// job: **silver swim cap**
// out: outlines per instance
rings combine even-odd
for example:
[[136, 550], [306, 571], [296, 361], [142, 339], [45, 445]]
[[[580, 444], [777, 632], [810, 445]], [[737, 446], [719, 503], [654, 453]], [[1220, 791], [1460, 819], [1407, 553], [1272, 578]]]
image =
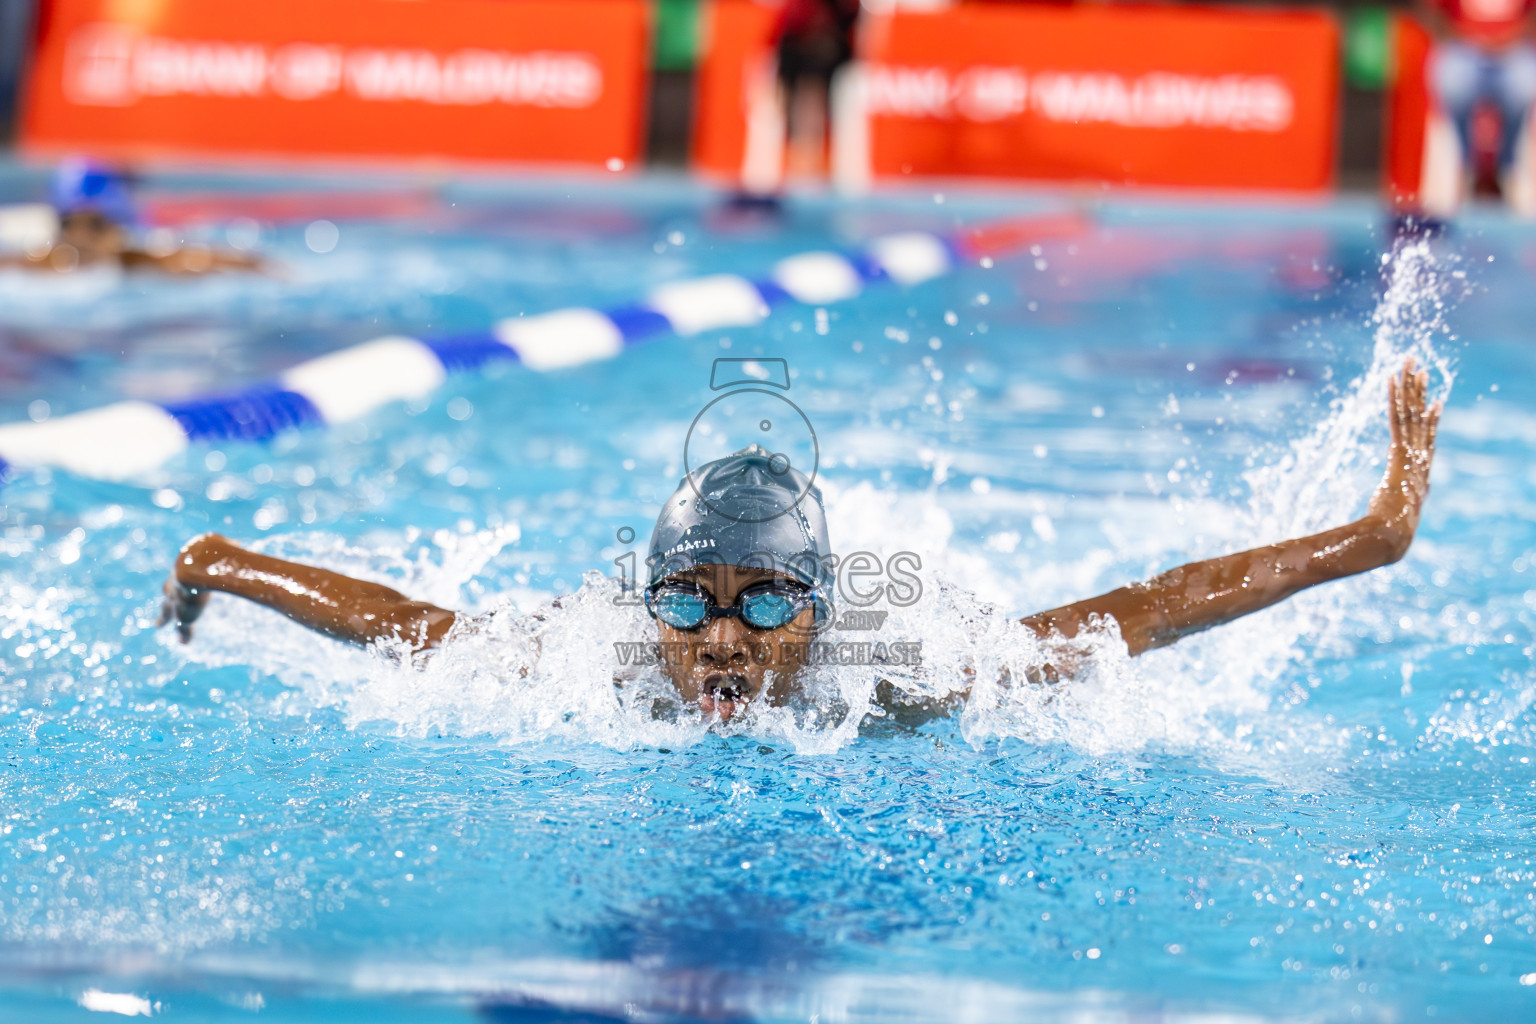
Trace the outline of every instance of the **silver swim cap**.
[[653, 534], [647, 561], [651, 586], [674, 574], [703, 565], [724, 565], [771, 570], [791, 576], [817, 591], [830, 609], [832, 591], [826, 558], [830, 553], [826, 520], [821, 494], [812, 481], [786, 461], [755, 444], [731, 455], [699, 466], [687, 475], [661, 509]]

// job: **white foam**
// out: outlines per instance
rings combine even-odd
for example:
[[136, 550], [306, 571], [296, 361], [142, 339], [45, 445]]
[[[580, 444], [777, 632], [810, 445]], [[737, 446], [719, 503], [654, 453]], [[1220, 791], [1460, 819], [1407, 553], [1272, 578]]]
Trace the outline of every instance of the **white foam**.
[[120, 293], [126, 273], [119, 263], [94, 263], [68, 272], [44, 272], [34, 268], [20, 267], [0, 268], [0, 301], [5, 305], [8, 324], [27, 324], [43, 327], [65, 322], [84, 313], [88, 318], [97, 312], [99, 304]]
[[155, 1006], [147, 999], [128, 993], [111, 993], [96, 989], [88, 989], [79, 997], [78, 1004], [87, 1011], [113, 1013], [126, 1016], [153, 1016]]

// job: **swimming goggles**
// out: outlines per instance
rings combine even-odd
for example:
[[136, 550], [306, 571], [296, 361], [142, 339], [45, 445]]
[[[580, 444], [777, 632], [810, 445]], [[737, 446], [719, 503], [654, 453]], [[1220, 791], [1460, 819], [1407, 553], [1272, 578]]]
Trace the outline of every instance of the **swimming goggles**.
[[700, 587], [691, 584], [663, 583], [647, 589], [645, 597], [647, 609], [652, 617], [676, 629], [690, 631], [704, 627], [710, 619], [718, 617], [738, 617], [750, 627], [760, 630], [772, 630], [788, 625], [803, 609], [817, 605], [817, 599], [813, 591], [780, 581], [770, 581], [745, 588], [738, 596], [736, 604], [725, 607], [715, 605], [710, 595]]

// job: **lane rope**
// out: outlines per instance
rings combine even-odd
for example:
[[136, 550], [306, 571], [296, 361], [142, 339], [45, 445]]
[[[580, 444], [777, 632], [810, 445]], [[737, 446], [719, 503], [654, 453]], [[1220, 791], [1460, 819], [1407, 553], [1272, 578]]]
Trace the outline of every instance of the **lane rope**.
[[516, 360], [533, 371], [548, 372], [612, 357], [629, 347], [665, 334], [688, 336], [712, 330], [753, 326], [763, 321], [774, 307], [793, 302], [821, 306], [854, 299], [869, 285], [888, 281], [907, 288], [943, 276], [961, 264], [1040, 242], [1078, 235], [1088, 228], [1086, 217], [1076, 213], [1029, 217], [982, 225], [947, 237], [917, 230], [878, 237], [861, 250], [807, 252], [782, 259], [761, 279], [719, 274], [660, 285], [638, 304], [602, 310], [576, 308], [503, 319], [483, 330], [421, 338], [396, 336], [378, 338], [298, 364], [271, 381], [236, 391], [165, 403], [127, 401], [46, 420], [0, 425], [0, 482], [11, 470], [54, 467], [91, 479], [123, 481], [163, 465], [197, 442], [264, 441], [286, 430], [354, 421], [391, 402], [423, 398], [443, 384], [449, 373], [472, 372], [495, 360]]

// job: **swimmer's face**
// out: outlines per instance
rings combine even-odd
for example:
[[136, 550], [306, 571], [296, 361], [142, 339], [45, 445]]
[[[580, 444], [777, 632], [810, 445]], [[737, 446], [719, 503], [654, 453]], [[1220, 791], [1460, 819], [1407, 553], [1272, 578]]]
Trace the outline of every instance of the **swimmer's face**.
[[[774, 630], [757, 630], [745, 624], [739, 616], [712, 618], [702, 629], [681, 631], [658, 620], [661, 641], [674, 656], [664, 659], [665, 670], [683, 698], [725, 722], [756, 699], [779, 705], [791, 695], [803, 657], [799, 656], [815, 625], [815, 611], [806, 607], [789, 624]], [[771, 571], [730, 566], [703, 566], [668, 577], [667, 582], [692, 584], [706, 590], [715, 606], [734, 607], [744, 589], [782, 576]]]
[[121, 226], [96, 209], [73, 210], [60, 218], [60, 229], [57, 241], [59, 245], [72, 247], [83, 262], [120, 255], [127, 247], [126, 234]]

